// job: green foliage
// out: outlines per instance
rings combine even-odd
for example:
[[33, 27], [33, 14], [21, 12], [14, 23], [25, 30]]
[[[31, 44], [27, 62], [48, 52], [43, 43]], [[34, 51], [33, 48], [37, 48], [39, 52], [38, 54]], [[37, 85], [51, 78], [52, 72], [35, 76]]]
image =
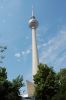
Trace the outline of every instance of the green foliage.
[[60, 87], [58, 93], [51, 99], [54, 100], [66, 100], [66, 68], [62, 69], [61, 69], [57, 76], [60, 84]]
[[0, 82], [7, 79], [7, 75], [6, 68], [4, 68], [0, 67]]
[[59, 82], [56, 78], [56, 73], [52, 70], [54, 69], [49, 67], [45, 64], [39, 64], [38, 66], [38, 70], [36, 75], [34, 76], [35, 90], [35, 94], [36, 100], [45, 100], [43, 99], [47, 100], [51, 100], [52, 97], [58, 92], [59, 86]]
[[0, 100], [22, 100], [22, 97], [20, 97], [20, 88], [24, 85], [23, 80], [23, 76], [20, 76], [20, 75], [15, 79], [12, 81], [7, 80], [7, 75], [6, 68], [4, 68], [0, 67]]
[[35, 89], [35, 96], [36, 100], [66, 100], [66, 68], [61, 69], [59, 73], [56, 73], [52, 70], [54, 69], [49, 67], [45, 64], [41, 64], [38, 66], [38, 70], [37, 73], [34, 77]]
[[20, 89], [24, 84], [23, 82], [22, 84], [23, 78], [24, 77], [19, 75], [16, 79], [13, 79], [12, 84], [13, 82], [13, 87], [18, 88], [16, 89]]

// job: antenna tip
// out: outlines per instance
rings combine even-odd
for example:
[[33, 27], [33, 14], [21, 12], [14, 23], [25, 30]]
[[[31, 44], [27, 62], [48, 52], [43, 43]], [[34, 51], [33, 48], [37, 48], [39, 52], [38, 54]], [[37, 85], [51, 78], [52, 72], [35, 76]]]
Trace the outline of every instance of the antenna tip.
[[34, 16], [34, 6], [32, 4], [32, 16]]

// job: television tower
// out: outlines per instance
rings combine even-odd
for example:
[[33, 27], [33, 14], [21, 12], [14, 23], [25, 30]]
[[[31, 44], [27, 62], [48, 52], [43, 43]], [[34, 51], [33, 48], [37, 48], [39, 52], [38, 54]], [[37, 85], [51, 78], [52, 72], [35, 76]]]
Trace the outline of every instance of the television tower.
[[39, 61], [38, 54], [37, 46], [36, 35], [36, 30], [38, 26], [38, 22], [34, 15], [34, 11], [32, 7], [32, 16], [29, 21], [29, 27], [31, 28], [32, 32], [32, 76], [33, 76], [37, 73]]

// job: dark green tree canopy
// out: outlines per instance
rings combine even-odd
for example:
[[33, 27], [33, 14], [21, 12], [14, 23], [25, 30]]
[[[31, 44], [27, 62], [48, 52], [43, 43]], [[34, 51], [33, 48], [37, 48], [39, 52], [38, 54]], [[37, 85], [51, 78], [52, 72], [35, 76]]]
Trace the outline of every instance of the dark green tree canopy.
[[0, 67], [0, 100], [22, 100], [22, 97], [20, 95], [20, 88], [24, 85], [23, 80], [23, 76], [20, 76], [20, 75], [15, 79], [14, 79], [11, 81], [10, 82], [7, 78], [7, 75], [6, 68], [4, 68]]
[[0, 81], [6, 80], [7, 78], [7, 74], [5, 66], [4, 68], [0, 67]]
[[[39, 64], [38, 66], [38, 70], [36, 75], [34, 77], [35, 88], [35, 92], [36, 100], [44, 100], [45, 99], [46, 100], [51, 100], [52, 96], [54, 96], [57, 92], [59, 88], [59, 82], [56, 78], [56, 74], [53, 69], [53, 68], [47, 66], [49, 65], [43, 64]], [[49, 98], [50, 99], [48, 99], [48, 98]]]
[[60, 71], [57, 75], [57, 77], [59, 81], [60, 85], [58, 93], [51, 99], [54, 100], [66, 100], [66, 68], [62, 68], [64, 69], [60, 69]]

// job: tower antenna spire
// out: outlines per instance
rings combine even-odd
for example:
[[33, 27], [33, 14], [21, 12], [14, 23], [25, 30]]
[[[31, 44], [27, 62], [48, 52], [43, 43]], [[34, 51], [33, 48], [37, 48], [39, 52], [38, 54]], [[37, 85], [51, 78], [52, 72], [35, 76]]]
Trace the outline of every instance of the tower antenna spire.
[[34, 6], [32, 4], [32, 16], [34, 16]]

